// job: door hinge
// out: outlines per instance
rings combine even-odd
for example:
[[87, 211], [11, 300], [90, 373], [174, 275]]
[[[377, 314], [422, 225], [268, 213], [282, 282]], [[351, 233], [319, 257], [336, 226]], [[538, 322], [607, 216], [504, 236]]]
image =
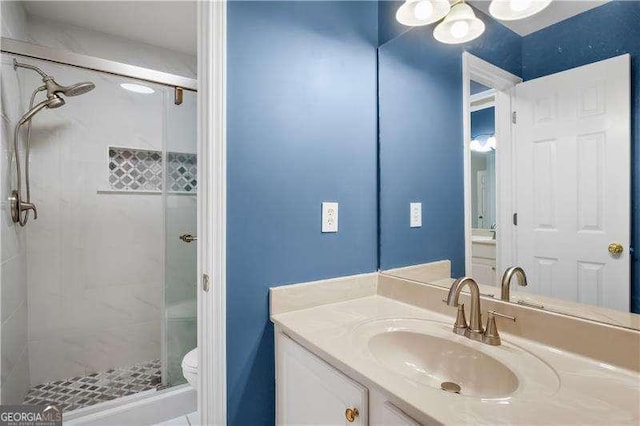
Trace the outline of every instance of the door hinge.
[[514, 110], [512, 113], [512, 123], [515, 124], [516, 124], [517, 120], [517, 114]]
[[513, 215], [513, 225], [516, 226], [518, 225], [518, 215], [519, 214], [515, 213]]
[[210, 288], [210, 279], [208, 275], [207, 274], [203, 274], [202, 279], [202, 287], [203, 291], [208, 292]]

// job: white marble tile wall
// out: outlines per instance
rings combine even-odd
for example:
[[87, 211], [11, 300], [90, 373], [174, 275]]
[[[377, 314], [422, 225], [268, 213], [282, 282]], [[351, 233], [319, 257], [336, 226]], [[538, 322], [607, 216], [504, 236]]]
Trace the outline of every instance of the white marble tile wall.
[[28, 15], [20, 1], [3, 1], [1, 3], [2, 25], [2, 36], [8, 37], [41, 45], [130, 64], [192, 78], [196, 77], [197, 61], [195, 56], [165, 48], [139, 42], [118, 36]]
[[79, 27], [60, 23], [28, 15], [27, 24], [27, 41], [40, 45], [68, 50], [77, 53], [116, 61], [192, 78], [196, 77], [197, 62], [196, 57], [184, 53], [131, 40], [124, 38]]
[[[123, 78], [30, 59], [28, 62], [41, 67], [63, 85], [88, 80], [95, 82], [95, 91], [68, 99], [64, 107], [40, 112], [33, 120], [31, 165], [32, 199], [39, 209], [39, 218], [27, 224], [27, 277], [29, 293], [29, 347], [31, 382], [35, 384], [156, 359], [160, 357], [164, 242], [162, 197], [158, 195], [99, 194], [98, 189], [108, 188], [108, 146], [162, 150], [163, 130], [164, 87], [152, 85], [156, 93], [145, 95], [128, 92], [119, 86]], [[27, 70], [18, 70], [25, 87], [22, 97], [26, 99], [29, 91], [39, 83], [37, 75]]]
[[1, 36], [22, 40], [26, 38], [27, 26], [26, 22], [27, 20], [27, 14], [21, 2], [17, 1], [0, 1], [1, 27]]
[[[13, 71], [10, 59], [2, 55], [0, 74], [0, 93], [1, 111], [0, 116], [2, 128], [0, 146], [0, 198], [1, 202], [0, 213], [0, 404], [20, 403], [30, 384], [29, 367], [27, 318], [28, 314], [28, 302], [26, 264], [26, 231], [11, 221], [10, 207], [7, 200], [15, 184], [13, 169], [13, 129], [23, 110], [20, 93], [20, 81]], [[18, 23], [11, 30], [20, 31], [20, 17], [9, 20], [6, 5], [2, 2], [2, 17], [3, 31], [7, 29], [6, 22]]]

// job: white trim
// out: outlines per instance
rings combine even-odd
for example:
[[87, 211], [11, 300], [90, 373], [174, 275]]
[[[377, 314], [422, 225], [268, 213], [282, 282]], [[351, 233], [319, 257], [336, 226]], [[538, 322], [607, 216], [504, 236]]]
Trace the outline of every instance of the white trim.
[[488, 108], [496, 106], [495, 105], [496, 90], [491, 89], [486, 91], [470, 95], [470, 111], [473, 112]]
[[201, 425], [226, 425], [227, 417], [226, 367], [226, 5], [226, 1], [217, 1], [204, 1], [198, 3], [198, 134], [198, 159], [200, 166], [198, 170], [199, 193], [198, 202], [198, 276], [200, 281], [205, 273], [210, 277], [210, 288], [208, 292], [202, 291], [202, 282], [198, 282], [198, 346], [199, 350], [198, 363], [198, 409]]
[[2, 37], [0, 43], [1, 51], [7, 53], [69, 65], [85, 69], [107, 73], [165, 85], [181, 87], [188, 90], [197, 90], [197, 80], [190, 78], [109, 60], [75, 53], [60, 49], [42, 46], [5, 37]]
[[472, 204], [471, 195], [471, 151], [469, 147], [471, 139], [471, 127], [470, 116], [471, 108], [470, 81], [473, 80], [495, 90], [496, 124], [496, 138], [502, 148], [496, 150], [496, 172], [497, 252], [497, 261], [498, 275], [503, 270], [504, 266], [511, 263], [511, 245], [513, 230], [510, 217], [512, 198], [511, 168], [506, 169], [504, 165], [513, 163], [510, 159], [511, 151], [511, 104], [510, 91], [516, 84], [520, 83], [522, 79], [483, 60], [467, 52], [462, 53], [463, 115], [464, 161], [465, 261], [465, 275], [470, 276], [472, 271], [472, 248], [471, 239], [472, 231], [471, 208]]
[[514, 136], [512, 132], [511, 116], [513, 111], [511, 94], [515, 89], [515, 84], [510, 90], [497, 92], [495, 112], [496, 128], [495, 136], [500, 148], [496, 149], [495, 168], [496, 172], [496, 222], [497, 226], [496, 265], [498, 277], [509, 267], [515, 264], [516, 245], [515, 240], [516, 229], [513, 223], [513, 213], [516, 207], [515, 188], [516, 166], [514, 150]]

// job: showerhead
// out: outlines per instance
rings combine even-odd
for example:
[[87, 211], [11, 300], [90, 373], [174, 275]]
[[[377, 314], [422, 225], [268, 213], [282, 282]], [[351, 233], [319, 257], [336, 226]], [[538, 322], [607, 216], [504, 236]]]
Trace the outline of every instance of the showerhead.
[[22, 116], [18, 123], [18, 127], [21, 126], [30, 120], [37, 113], [44, 108], [54, 109], [63, 106], [65, 103], [64, 99], [57, 95], [53, 94], [33, 107]]
[[94, 89], [95, 87], [94, 83], [90, 82], [83, 82], [79, 83], [69, 86], [63, 86], [57, 83], [51, 76], [46, 76], [43, 80], [45, 84], [48, 96], [49, 95], [61, 93], [68, 97], [80, 95], [88, 92]]
[[89, 92], [95, 88], [95, 84], [91, 82], [82, 82], [69, 86], [65, 87], [65, 89], [62, 93], [67, 96], [75, 96], [83, 94]]
[[[83, 82], [67, 86], [63, 86], [56, 82], [53, 77], [47, 74], [39, 68], [29, 64], [20, 63], [14, 58], [13, 64], [15, 70], [19, 67], [30, 69], [40, 74], [45, 85], [42, 89], [46, 89], [48, 98], [51, 99], [61, 93], [66, 96], [77, 96], [89, 92], [95, 88], [95, 84], [91, 82]], [[53, 106], [49, 108], [56, 108]], [[57, 106], [63, 105], [61, 104]]]
[[46, 107], [50, 109], [54, 109], [62, 106], [66, 103], [63, 98], [60, 97], [56, 95], [51, 96], [53, 97], [48, 98], [46, 103]]

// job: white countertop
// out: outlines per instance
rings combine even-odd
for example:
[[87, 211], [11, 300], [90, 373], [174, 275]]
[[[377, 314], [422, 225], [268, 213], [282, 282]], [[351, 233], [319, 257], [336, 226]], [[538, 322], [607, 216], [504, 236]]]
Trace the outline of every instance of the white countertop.
[[491, 245], [496, 245], [496, 239], [490, 236], [474, 236], [476, 235], [472, 236], [472, 243], [484, 244]]
[[[560, 386], [545, 392], [529, 392], [536, 387], [537, 378], [522, 364], [513, 369], [520, 383], [518, 390], [507, 398], [483, 399], [448, 393], [413, 381], [383, 366], [367, 351], [354, 329], [370, 322], [390, 318], [411, 318], [452, 323], [449, 317], [377, 295], [373, 295], [299, 310], [272, 315], [272, 321], [291, 337], [329, 363], [365, 385], [377, 387], [390, 397], [439, 422], [446, 424], [555, 424], [560, 425], [577, 424], [638, 425], [640, 421], [640, 378], [635, 372], [612, 366], [515, 336], [501, 333], [504, 345], [485, 349], [491, 354], [507, 358], [510, 348], [519, 347], [548, 365], [556, 374]], [[451, 339], [464, 339], [452, 333]], [[489, 346], [474, 341], [473, 345]]]

